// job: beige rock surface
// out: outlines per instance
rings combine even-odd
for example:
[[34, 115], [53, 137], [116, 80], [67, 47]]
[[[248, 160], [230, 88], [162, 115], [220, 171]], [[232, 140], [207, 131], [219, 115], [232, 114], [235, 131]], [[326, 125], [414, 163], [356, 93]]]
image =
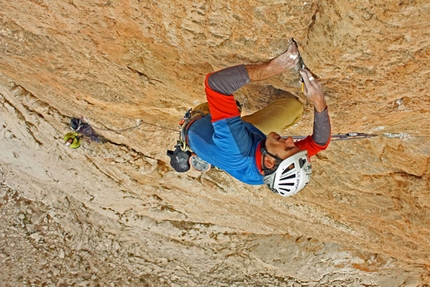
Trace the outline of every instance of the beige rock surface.
[[[430, 102], [429, 98], [430, 50], [430, 4], [427, 0], [405, 1], [286, 1], [282, 0], [210, 1], [104, 1], [0, 0], [0, 213], [0, 279], [2, 286], [428, 286], [430, 282], [430, 187]], [[291, 36], [298, 40], [305, 62], [322, 81], [330, 110], [333, 133], [356, 131], [378, 133], [379, 137], [355, 141], [334, 142], [315, 158], [313, 180], [304, 191], [289, 199], [276, 196], [263, 187], [245, 186], [219, 170], [202, 175], [194, 172], [179, 174], [170, 169], [165, 151], [175, 143], [177, 121], [188, 108], [204, 101], [203, 82], [205, 73], [234, 64], [265, 61], [284, 51]], [[282, 89], [302, 98], [297, 73], [288, 72], [266, 82], [242, 88], [237, 94], [247, 114], [276, 98]], [[77, 150], [67, 149], [62, 141], [71, 117], [86, 116], [96, 130], [109, 141], [103, 145], [87, 141]], [[303, 135], [311, 132], [312, 112], [308, 104], [303, 120], [284, 134]]]

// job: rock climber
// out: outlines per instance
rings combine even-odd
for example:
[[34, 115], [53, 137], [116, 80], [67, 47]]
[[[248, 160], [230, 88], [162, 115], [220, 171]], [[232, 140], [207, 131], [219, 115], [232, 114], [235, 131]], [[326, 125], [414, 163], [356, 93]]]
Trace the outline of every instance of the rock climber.
[[314, 122], [312, 135], [295, 142], [292, 137], [284, 137], [276, 133], [294, 124], [299, 120], [303, 112], [303, 104], [293, 96], [288, 96], [277, 100], [253, 114], [241, 117], [241, 112], [234, 97], [234, 92], [248, 83], [264, 80], [296, 67], [302, 61], [297, 44], [293, 39], [286, 52], [265, 63], [249, 65], [239, 65], [230, 67], [208, 74], [205, 81], [205, 88], [207, 103], [197, 106], [191, 112], [198, 117], [188, 125], [186, 131], [187, 143], [193, 153], [206, 162], [223, 170], [242, 182], [253, 185], [266, 184], [270, 190], [283, 196], [290, 196], [297, 193], [309, 182], [312, 170], [309, 157], [327, 148], [330, 142], [331, 129], [327, 107], [321, 85], [304, 65], [298, 70], [304, 85], [304, 93], [307, 98], [314, 108]]
[[101, 136], [90, 126], [89, 121], [84, 117], [79, 118], [72, 118], [70, 122], [70, 126], [74, 132], [68, 132], [64, 137], [65, 145], [71, 148], [76, 149], [80, 147], [82, 143], [83, 138], [86, 138], [90, 140], [95, 142], [102, 143], [106, 142], [106, 139], [102, 136]]

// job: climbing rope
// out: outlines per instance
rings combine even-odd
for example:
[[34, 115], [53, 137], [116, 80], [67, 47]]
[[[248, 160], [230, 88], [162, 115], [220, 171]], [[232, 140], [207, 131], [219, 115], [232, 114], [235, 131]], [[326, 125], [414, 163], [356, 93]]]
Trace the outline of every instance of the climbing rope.
[[[104, 126], [104, 128], [97, 127], [91, 124], [92, 127], [98, 130], [104, 130], [119, 133], [135, 129], [145, 124], [146, 125], [151, 126], [162, 129], [178, 132], [180, 130], [160, 125], [159, 125], [144, 121], [139, 119], [137, 124], [123, 129], [114, 129]], [[376, 137], [380, 135], [376, 134], [371, 134], [355, 132], [349, 132], [347, 133], [339, 133], [331, 135], [331, 141], [355, 140], [360, 139]], [[404, 139], [412, 137], [430, 137], [429, 135], [419, 135], [404, 133], [390, 133], [386, 132], [382, 134], [385, 138], [395, 138]], [[293, 140], [298, 140], [306, 138], [308, 136], [302, 136], [292, 136]]]
[[106, 128], [103, 128], [97, 127], [92, 124], [90, 125], [94, 128], [98, 130], [103, 130], [115, 132], [119, 133], [135, 129], [139, 127], [144, 124], [167, 130], [176, 131], [177, 133], [178, 129], [175, 129], [168, 127], [147, 122], [140, 119], [138, 119], [138, 124], [137, 124], [133, 126], [122, 129], [114, 129], [107, 127], [103, 125]]
[[[369, 138], [379, 136], [375, 134], [371, 134], [352, 132], [348, 132], [350, 133], [345, 133], [341, 134], [341, 133], [331, 135], [331, 141], [354, 140], [357, 139]], [[295, 140], [298, 140], [306, 138], [306, 136], [293, 136], [291, 137]]]

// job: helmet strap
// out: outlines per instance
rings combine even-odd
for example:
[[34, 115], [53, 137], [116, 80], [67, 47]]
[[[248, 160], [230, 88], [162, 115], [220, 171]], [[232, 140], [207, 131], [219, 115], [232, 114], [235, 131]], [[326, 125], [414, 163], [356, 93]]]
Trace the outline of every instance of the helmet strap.
[[[267, 151], [265, 144], [265, 140], [263, 140], [261, 144], [260, 150], [263, 156], [262, 165], [262, 167], [264, 175], [269, 175], [275, 172], [277, 169], [279, 165], [283, 160], [277, 156]], [[275, 163], [273, 167], [269, 168], [265, 165], [265, 157], [268, 155], [275, 159]]]

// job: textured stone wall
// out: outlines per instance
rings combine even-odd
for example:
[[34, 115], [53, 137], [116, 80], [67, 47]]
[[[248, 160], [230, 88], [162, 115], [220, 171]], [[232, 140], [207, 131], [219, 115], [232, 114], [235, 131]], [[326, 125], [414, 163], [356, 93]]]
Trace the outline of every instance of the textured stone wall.
[[[3, 286], [107, 286], [428, 286], [430, 279], [429, 185], [430, 139], [429, 61], [430, 57], [430, 4], [426, 1], [285, 1], [281, 0], [219, 1], [102, 1], [0, 0], [0, 213], [0, 241], [1, 279]], [[358, 132], [376, 133], [379, 137], [354, 141], [333, 142], [328, 149], [315, 157], [313, 181], [302, 192], [291, 198], [283, 198], [273, 194], [264, 187], [246, 186], [221, 171], [213, 170], [203, 175], [193, 172], [178, 174], [171, 169], [165, 151], [176, 143], [178, 120], [188, 108], [204, 101], [203, 81], [206, 73], [235, 64], [265, 61], [285, 51], [291, 36], [297, 40], [305, 62], [322, 82], [329, 107], [333, 133]], [[304, 101], [297, 72], [291, 71], [264, 82], [243, 87], [235, 96], [244, 104], [244, 113], [253, 112], [287, 91]], [[103, 144], [85, 141], [81, 148], [74, 150], [64, 147], [62, 140], [71, 117], [86, 116], [97, 132], [108, 140]], [[287, 135], [305, 135], [311, 132], [312, 109], [309, 103], [299, 124], [283, 132]]]

